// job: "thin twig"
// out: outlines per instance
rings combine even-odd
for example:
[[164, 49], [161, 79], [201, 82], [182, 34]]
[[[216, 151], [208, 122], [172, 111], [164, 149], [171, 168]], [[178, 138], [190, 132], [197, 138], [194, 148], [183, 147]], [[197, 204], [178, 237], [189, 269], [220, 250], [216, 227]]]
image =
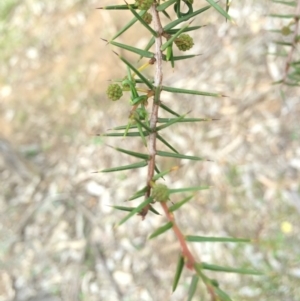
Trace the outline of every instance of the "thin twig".
[[194, 257], [190, 251], [188, 247], [185, 239], [184, 236], [177, 225], [174, 216], [174, 214], [170, 212], [166, 203], [167, 202], [162, 202], [161, 205], [169, 221], [172, 222], [173, 226], [173, 230], [178, 239], [179, 242], [181, 246], [182, 251], [182, 255], [185, 261], [185, 263], [186, 267], [192, 270], [194, 267], [196, 261]]
[[[155, 67], [154, 86], [157, 91], [156, 95], [159, 100], [160, 98], [161, 89], [163, 78], [163, 69], [162, 67], [163, 57], [161, 49], [162, 44], [162, 40], [163, 28], [161, 24], [159, 13], [156, 9], [156, 5], [154, 3], [151, 8], [152, 15], [153, 17], [154, 29], [157, 33], [157, 37], [155, 39], [155, 58], [156, 62]], [[155, 131], [156, 126], [158, 119], [159, 104], [154, 99], [150, 118], [150, 127], [152, 131], [150, 135], [149, 134], [148, 148], [150, 159], [148, 163], [147, 188], [145, 196], [147, 198], [150, 196], [152, 187], [151, 184], [155, 169], [156, 149], [156, 141], [157, 135]], [[150, 204], [144, 208], [139, 214], [144, 218], [149, 210]]]
[[298, 0], [298, 4], [297, 5], [294, 20], [295, 18], [295, 27], [293, 35], [292, 45], [286, 62], [285, 67], [284, 75], [282, 81], [285, 82], [287, 82], [286, 81], [290, 67], [297, 44], [298, 40], [299, 23], [300, 15], [300, 0]]

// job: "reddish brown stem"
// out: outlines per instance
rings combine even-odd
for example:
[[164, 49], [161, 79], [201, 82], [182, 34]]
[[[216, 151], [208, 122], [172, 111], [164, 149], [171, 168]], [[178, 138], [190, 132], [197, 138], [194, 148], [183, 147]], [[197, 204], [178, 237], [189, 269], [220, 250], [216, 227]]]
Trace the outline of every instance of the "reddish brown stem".
[[185, 263], [186, 267], [192, 270], [194, 269], [194, 264], [195, 266], [196, 261], [193, 256], [188, 247], [183, 234], [182, 233], [176, 223], [176, 221], [173, 213], [170, 212], [166, 203], [162, 201], [161, 205], [169, 221], [172, 222], [173, 226], [173, 230], [178, 239], [179, 242], [181, 246], [182, 254], [183, 258], [185, 259]]

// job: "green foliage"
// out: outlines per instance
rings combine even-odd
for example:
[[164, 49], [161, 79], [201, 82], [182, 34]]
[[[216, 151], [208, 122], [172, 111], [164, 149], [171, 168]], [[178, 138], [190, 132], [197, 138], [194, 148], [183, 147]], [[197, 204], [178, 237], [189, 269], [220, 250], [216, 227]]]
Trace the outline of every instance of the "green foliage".
[[[273, 84], [283, 84], [289, 86], [300, 86], [300, 79], [299, 56], [299, 50], [297, 53], [297, 45], [299, 42], [299, 30], [300, 2], [292, 1], [284, 1], [272, 0], [272, 2], [277, 3], [279, 8], [276, 13], [270, 14], [270, 17], [277, 19], [281, 19], [284, 23], [281, 28], [275, 29], [271, 31], [281, 36], [274, 41], [278, 50], [274, 55], [279, 56], [285, 56], [284, 68], [282, 72], [282, 78]], [[290, 8], [291, 14], [281, 13], [280, 7], [285, 7]]]
[[[167, 1], [137, 0], [134, 4], [116, 5], [100, 8], [111, 10], [128, 10], [134, 17], [108, 41], [104, 40], [115, 47], [138, 55], [142, 59], [148, 59], [146, 63], [140, 65], [130, 61], [125, 56], [115, 52], [117, 58], [125, 64], [128, 73], [123, 75], [121, 80], [116, 80], [107, 88], [107, 96], [112, 100], [118, 100], [123, 94], [128, 100], [130, 113], [127, 125], [118, 126], [101, 136], [140, 138], [143, 145], [147, 146], [148, 154], [116, 147], [112, 149], [143, 161], [105, 169], [100, 172], [116, 172], [139, 168], [147, 168], [147, 176], [144, 180], [144, 186], [127, 199], [132, 202], [140, 197], [145, 199], [136, 206], [112, 206], [118, 210], [129, 212], [117, 225], [122, 225], [129, 219], [137, 214], [145, 218], [149, 211], [155, 214], [160, 214], [154, 207], [160, 205], [166, 216], [167, 222], [150, 234], [149, 239], [155, 238], [173, 229], [181, 248], [173, 283], [173, 292], [178, 285], [184, 267], [194, 271], [194, 275], [187, 296], [190, 301], [195, 295], [197, 286], [200, 278], [213, 299], [226, 301], [231, 299], [220, 287], [217, 281], [206, 276], [205, 271], [260, 275], [258, 271], [243, 268], [227, 267], [197, 261], [188, 246], [187, 242], [201, 243], [205, 242], [216, 243], [250, 243], [250, 239], [223, 237], [207, 237], [191, 235], [187, 236], [183, 235], [175, 219], [174, 212], [191, 201], [195, 193], [210, 188], [205, 185], [177, 188], [169, 187], [162, 183], [156, 183], [157, 179], [161, 181], [180, 167], [176, 166], [164, 171], [160, 171], [158, 157], [170, 158], [178, 160], [189, 160], [196, 163], [207, 159], [200, 156], [184, 155], [173, 147], [161, 134], [162, 130], [171, 128], [176, 124], [193, 123], [214, 120], [199, 118], [189, 118], [187, 113], [181, 114], [174, 111], [171, 106], [161, 102], [161, 91], [177, 94], [188, 94], [196, 96], [217, 97], [226, 97], [222, 94], [212, 91], [189, 90], [184, 87], [164, 86], [162, 78], [164, 62], [170, 63], [173, 68], [176, 61], [191, 59], [197, 55], [192, 54], [184, 55], [176, 55], [172, 45], [176, 45], [179, 51], [187, 51], [193, 48], [195, 43], [193, 39], [187, 32], [193, 32], [204, 27], [202, 26], [190, 26], [190, 20], [203, 13], [212, 7], [228, 20], [233, 21], [229, 14], [229, 1], [227, 1], [225, 10], [216, 1], [208, 0], [208, 6], [196, 9], [196, 2], [189, 0], [171, 0]], [[148, 45], [143, 49], [118, 42], [115, 40], [133, 26], [147, 28]], [[174, 193], [190, 193], [180, 201], [169, 206], [169, 201]], [[169, 17], [174, 11], [177, 17], [162, 26], [162, 15]], [[150, 79], [143, 71], [148, 68], [155, 68], [154, 77]], [[170, 114], [170, 118], [159, 117], [160, 109]], [[156, 141], [161, 141], [168, 150], [158, 149]], [[149, 102], [153, 103], [149, 109]]]

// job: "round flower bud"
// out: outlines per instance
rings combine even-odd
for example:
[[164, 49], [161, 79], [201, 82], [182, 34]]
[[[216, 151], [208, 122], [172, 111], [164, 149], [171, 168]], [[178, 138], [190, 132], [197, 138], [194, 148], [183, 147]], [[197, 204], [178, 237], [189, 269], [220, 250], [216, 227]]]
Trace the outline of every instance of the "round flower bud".
[[281, 30], [282, 35], [286, 36], [291, 34], [291, 32], [292, 32], [288, 26], [284, 26]]
[[146, 12], [143, 16], [143, 20], [148, 24], [150, 24], [152, 21], [152, 15], [150, 13]]
[[148, 10], [154, 2], [154, 0], [136, 0], [136, 3], [135, 4], [137, 5], [138, 9], [143, 10]]
[[122, 97], [123, 93], [122, 88], [117, 84], [110, 84], [107, 89], [106, 93], [109, 99], [113, 101], [119, 100]]
[[187, 34], [181, 34], [178, 38], [174, 39], [176, 40], [174, 41], [179, 50], [184, 51], [190, 50], [193, 47], [194, 43], [192, 38]]
[[152, 196], [155, 201], [162, 202], [167, 202], [169, 199], [169, 190], [167, 186], [163, 184], [155, 184], [152, 189]]

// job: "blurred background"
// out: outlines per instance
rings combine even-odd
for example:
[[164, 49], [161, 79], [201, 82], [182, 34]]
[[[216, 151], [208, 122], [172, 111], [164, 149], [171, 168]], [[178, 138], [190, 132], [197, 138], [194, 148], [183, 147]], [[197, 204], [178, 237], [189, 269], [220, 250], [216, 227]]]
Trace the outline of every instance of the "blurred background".
[[[129, 205], [124, 202], [143, 185], [147, 170], [128, 171], [116, 174], [91, 173], [104, 168], [133, 163], [133, 159], [113, 151], [109, 145], [145, 152], [140, 140], [132, 138], [105, 138], [96, 136], [115, 126], [126, 124], [130, 109], [126, 96], [118, 102], [110, 103], [105, 94], [110, 79], [123, 77], [127, 71], [111, 50], [120, 52], [133, 62], [137, 62], [137, 57], [109, 46], [99, 38], [110, 39], [131, 17], [129, 12], [104, 11], [94, 9], [113, 2], [104, 0], [63, 0], [59, 1], [17, 0], [1, 0], [0, 5], [0, 288], [0, 301], [116, 301], [185, 300], [192, 274], [185, 270], [176, 292], [172, 294], [171, 287], [179, 250], [179, 246], [172, 232], [153, 240], [146, 239], [152, 232], [166, 221], [163, 215], [148, 214], [144, 222], [136, 215], [118, 229], [113, 226], [127, 213], [111, 209], [111, 205]], [[165, 65], [164, 84], [184, 88], [223, 93], [229, 97], [224, 98], [163, 94], [161, 100], [181, 114], [190, 111], [189, 117], [215, 118], [219, 121], [176, 125], [162, 133], [181, 153], [201, 156], [213, 160], [196, 163], [165, 159], [158, 161], [161, 170], [179, 164], [180, 169], [165, 179], [172, 188], [209, 184], [210, 189], [197, 194], [176, 216], [184, 234], [253, 238], [253, 244], [226, 244], [216, 243], [191, 245], [194, 254], [203, 261], [226, 266], [262, 269], [264, 276], [258, 277], [221, 273], [210, 274], [234, 300], [273, 300], [300, 301], [300, 247], [299, 242], [300, 184], [300, 92], [299, 88], [281, 87], [270, 84], [281, 77], [285, 58], [267, 55], [278, 50], [273, 41], [282, 38], [267, 29], [280, 29], [288, 20], [270, 18], [268, 14], [281, 12], [292, 13], [294, 9], [269, 1], [245, 0], [233, 2], [230, 12], [237, 25], [228, 23], [212, 8], [195, 19], [193, 25], [207, 25], [193, 34], [195, 45], [190, 53], [202, 54], [191, 60], [177, 63], [174, 70]], [[148, 43], [148, 33], [136, 25], [117, 41], [143, 48]], [[195, 300], [209, 300], [204, 287], [199, 286]], [[200, 8], [208, 3], [204, 0], [195, 2]], [[150, 78], [154, 72], [151, 68], [145, 72]], [[186, 195], [181, 195], [171, 200], [175, 203]]]

